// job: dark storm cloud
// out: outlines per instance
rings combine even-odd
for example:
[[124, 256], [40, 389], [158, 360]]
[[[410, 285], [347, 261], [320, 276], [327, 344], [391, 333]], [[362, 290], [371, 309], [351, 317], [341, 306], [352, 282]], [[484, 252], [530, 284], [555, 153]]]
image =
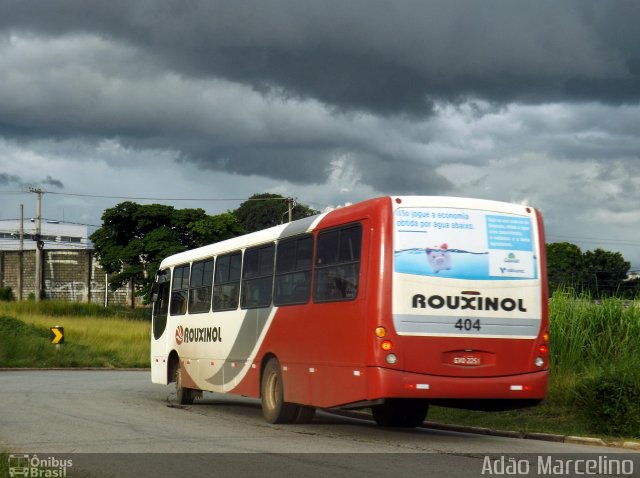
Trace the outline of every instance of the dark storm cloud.
[[328, 151], [320, 148], [287, 147], [272, 145], [247, 145], [240, 147], [236, 146], [225, 148], [220, 148], [207, 144], [197, 147], [193, 144], [186, 145], [181, 149], [189, 154], [182, 159], [188, 161], [194, 161], [205, 169], [222, 170], [244, 175], [257, 174], [275, 179], [285, 179], [298, 183], [321, 182], [328, 176], [329, 172], [327, 166], [331, 150]]
[[[603, 3], [599, 0], [517, 2], [512, 0], [397, 0], [326, 0], [311, 2], [296, 0], [229, 0], [111, 1], [107, 2], [0, 0], [0, 49], [6, 53], [0, 92], [0, 135], [29, 142], [40, 138], [71, 139], [97, 143], [106, 138], [137, 149], [173, 151], [177, 157], [209, 169], [308, 183], [323, 183], [331, 175], [329, 164], [338, 155], [358, 169], [361, 181], [381, 191], [414, 192], [420, 191], [445, 192], [452, 185], [435, 171], [444, 160], [421, 150], [394, 154], [394, 144], [381, 144], [386, 124], [371, 129], [369, 139], [358, 133], [359, 123], [348, 119], [366, 116], [392, 121], [429, 121], [440, 104], [461, 104], [470, 98], [498, 106], [514, 102], [535, 103], [578, 101], [616, 104], [640, 100], [640, 3], [630, 0]], [[314, 114], [291, 107], [290, 119], [260, 110], [295, 102], [319, 104], [323, 118], [309, 120]], [[425, 130], [417, 142], [428, 144], [435, 133]], [[582, 156], [581, 144], [565, 146]], [[258, 96], [264, 103], [257, 106], [250, 96]]]
[[323, 144], [290, 147], [274, 144], [262, 144], [241, 147], [240, 151], [237, 146], [226, 149], [213, 148], [205, 142], [200, 149], [193, 144], [185, 145], [181, 149], [190, 153], [184, 160], [195, 161], [204, 169], [222, 170], [244, 175], [256, 174], [278, 180], [284, 179], [298, 183], [323, 183], [330, 175], [332, 161], [337, 157], [341, 157], [346, 166], [358, 172], [360, 178], [364, 184], [370, 185], [378, 191], [391, 191], [397, 194], [436, 194], [446, 192], [452, 185], [449, 181], [434, 171], [434, 166], [389, 157], [365, 151], [365, 145], [354, 145], [348, 150], [338, 144]]
[[640, 1], [626, 0], [605, 3], [598, 0], [515, 2], [511, 0], [411, 1], [362, 0], [301, 2], [297, 0], [251, 1], [186, 1], [159, 2], [126, 0], [94, 3], [79, 1], [33, 2], [18, 0], [1, 4], [0, 17], [4, 29], [23, 30], [42, 35], [91, 32], [129, 43], [186, 76], [222, 77], [286, 95], [314, 98], [344, 110], [356, 108], [383, 114], [422, 114], [430, 112], [433, 100], [457, 101], [472, 96], [499, 102], [583, 100], [614, 102], [637, 101], [640, 97], [640, 31], [636, 23], [640, 15]]
[[61, 189], [64, 187], [61, 181], [48, 176], [43, 180], [33, 182], [30, 182], [16, 175], [9, 174], [5, 173], [0, 173], [0, 186], [9, 186], [14, 185], [21, 189], [26, 190], [30, 186], [34, 186], [35, 184], [43, 186], [49, 186]]
[[356, 158], [353, 163], [355, 169], [362, 172], [362, 179], [365, 184], [369, 184], [377, 190], [382, 191], [392, 191], [396, 194], [419, 194], [436, 195], [444, 193], [452, 188], [452, 183], [436, 172], [434, 166], [424, 163], [419, 163], [411, 161], [396, 161], [392, 158], [382, 158], [369, 155], [363, 155]]
[[47, 176], [42, 182], [42, 185], [54, 187], [59, 189], [63, 189], [64, 187], [63, 183], [60, 180], [52, 178], [51, 176]]
[[21, 184], [20, 178], [14, 175], [10, 175], [5, 173], [0, 173], [0, 184], [1, 186], [5, 186], [13, 184]]

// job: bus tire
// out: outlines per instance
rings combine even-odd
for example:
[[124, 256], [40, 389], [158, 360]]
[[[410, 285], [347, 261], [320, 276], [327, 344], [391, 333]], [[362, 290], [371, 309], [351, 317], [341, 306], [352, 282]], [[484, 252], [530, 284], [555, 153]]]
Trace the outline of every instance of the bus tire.
[[176, 391], [176, 400], [178, 404], [182, 405], [186, 405], [191, 404], [194, 402], [196, 391], [192, 389], [183, 386], [182, 375], [182, 368], [179, 363], [176, 369], [175, 375]]
[[372, 406], [372, 412], [374, 419], [379, 426], [388, 427], [399, 427], [414, 428], [423, 424], [427, 414], [429, 405], [427, 401], [416, 399], [387, 399], [383, 404]]
[[289, 403], [284, 402], [284, 391], [280, 364], [276, 358], [270, 358], [263, 371], [261, 384], [262, 409], [265, 420], [270, 423], [275, 424], [291, 423], [295, 421], [299, 412], [299, 406]]

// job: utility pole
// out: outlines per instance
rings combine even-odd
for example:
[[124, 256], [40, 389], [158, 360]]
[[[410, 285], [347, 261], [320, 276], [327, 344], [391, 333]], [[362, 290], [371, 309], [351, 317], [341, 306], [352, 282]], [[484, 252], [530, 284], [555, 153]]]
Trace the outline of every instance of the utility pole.
[[288, 222], [292, 222], [292, 212], [294, 205], [294, 199], [290, 197], [287, 198], [288, 212]]
[[36, 243], [35, 256], [35, 282], [36, 280], [35, 289], [35, 299], [37, 303], [41, 300], [43, 279], [42, 268], [43, 264], [42, 257], [42, 251], [43, 243], [41, 239], [41, 197], [44, 190], [37, 188], [29, 188], [30, 192], [36, 193], [36, 230], [35, 239]]
[[18, 300], [21, 301], [23, 297], [22, 295], [23, 289], [23, 262], [24, 240], [24, 206], [22, 203], [20, 206], [20, 215], [19, 238], [19, 243], [18, 266]]

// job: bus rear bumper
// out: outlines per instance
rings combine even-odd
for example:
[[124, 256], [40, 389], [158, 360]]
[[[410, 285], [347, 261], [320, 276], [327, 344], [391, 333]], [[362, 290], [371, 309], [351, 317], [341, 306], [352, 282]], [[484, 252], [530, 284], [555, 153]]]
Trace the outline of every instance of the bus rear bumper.
[[368, 372], [368, 395], [370, 400], [389, 398], [408, 398], [427, 399], [436, 404], [455, 406], [466, 408], [465, 401], [470, 399], [475, 401], [489, 400], [523, 401], [523, 406], [532, 405], [544, 399], [546, 395], [548, 376], [548, 371], [543, 371], [507, 376], [485, 377], [468, 377], [440, 376], [412, 373], [379, 367], [371, 367]]

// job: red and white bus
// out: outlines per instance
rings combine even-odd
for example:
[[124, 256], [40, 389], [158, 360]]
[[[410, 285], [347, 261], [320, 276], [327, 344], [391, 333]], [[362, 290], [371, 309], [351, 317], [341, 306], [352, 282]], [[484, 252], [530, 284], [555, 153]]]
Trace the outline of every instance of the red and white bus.
[[152, 382], [166, 384], [175, 381], [178, 402], [189, 403], [206, 391], [261, 398], [264, 417], [271, 424], [311, 421], [316, 408], [370, 408], [378, 425], [415, 427], [424, 421], [429, 404], [485, 410], [510, 409], [534, 405], [545, 398], [549, 363], [546, 266], [542, 217], [536, 209], [521, 205], [465, 198], [416, 196], [378, 198], [167, 257], [161, 264], [155, 285], [151, 347]]

